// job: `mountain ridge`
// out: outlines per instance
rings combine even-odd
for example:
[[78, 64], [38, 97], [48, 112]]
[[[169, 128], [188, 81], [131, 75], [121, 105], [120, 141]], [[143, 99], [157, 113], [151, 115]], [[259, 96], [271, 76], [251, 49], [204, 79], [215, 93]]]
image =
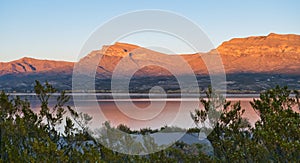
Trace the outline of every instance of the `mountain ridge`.
[[72, 62], [61, 61], [45, 60], [41, 60], [27, 57], [23, 57], [23, 58], [16, 60], [8, 62], [0, 62], [0, 75], [11, 74], [30, 73], [39, 73], [50, 72], [48, 73], [55, 72], [59, 73], [66, 72], [70, 72], [73, 67], [74, 63]]
[[[82, 77], [91, 77], [95, 79], [95, 90], [107, 92], [111, 87], [111, 79], [113, 75], [132, 75], [130, 90], [137, 92], [147, 92], [153, 86], [158, 85], [162, 86], [165, 90], [172, 92], [180, 91], [177, 80], [173, 75], [196, 75], [200, 87], [205, 90], [210, 84], [210, 78], [203, 58], [215, 55], [216, 53], [220, 54], [226, 73], [228, 92], [252, 93], [271, 88], [277, 85], [287, 85], [291, 88], [296, 89], [300, 89], [300, 36], [292, 34], [286, 35], [282, 35], [272, 33], [266, 36], [255, 36], [244, 38], [236, 38], [223, 42], [221, 45], [207, 53], [202, 53], [175, 55], [169, 55], [158, 52], [135, 45], [117, 42], [113, 45], [107, 46], [103, 46], [101, 49], [92, 51], [78, 62], [74, 62], [43, 60], [26, 57], [14, 61], [6, 62], [0, 62], [0, 89], [9, 92], [27, 92], [33, 91], [33, 86], [34, 80], [38, 80], [42, 82], [47, 81], [60, 90], [72, 90], [72, 77], [73, 71], [79, 74], [86, 74]], [[213, 59], [208, 62], [214, 62]], [[191, 85], [191, 89], [195, 86]], [[90, 72], [90, 74], [85, 73]]]
[[[271, 33], [266, 36], [252, 36], [244, 38], [234, 38], [224, 42], [215, 49], [213, 49], [207, 53], [203, 53], [176, 55], [181, 57], [188, 62], [191, 67], [196, 74], [208, 73], [207, 69], [201, 57], [207, 55], [212, 55], [218, 52], [221, 56], [226, 73], [234, 73], [245, 72], [254, 73], [258, 72], [271, 73], [283, 73], [300, 74], [300, 46], [300, 35], [290, 34], [279, 34]], [[101, 49], [93, 51], [84, 57], [78, 62], [57, 61], [49, 60], [43, 60], [26, 57], [16, 60], [8, 62], [0, 62], [0, 75], [26, 73], [49, 73], [53, 72], [60, 73], [73, 73], [73, 66], [77, 64], [84, 65], [88, 69], [97, 67], [97, 73], [102, 74], [102, 76], [110, 78], [117, 64], [124, 58], [128, 57], [128, 67], [134, 68], [144, 64], [148, 65], [150, 64], [154, 65], [162, 62], [161, 67], [168, 66], [183, 66], [181, 65], [176, 65], [172, 59], [176, 57], [158, 52], [135, 45], [131, 44], [117, 42], [112, 45], [104, 45]], [[154, 74], [163, 75], [169, 75], [169, 73], [163, 73], [161, 68], [156, 68], [152, 66], [151, 68], [145, 68], [143, 72], [144, 73], [138, 72], [137, 75], [141, 75], [158, 76]], [[100, 64], [98, 62], [101, 56]]]

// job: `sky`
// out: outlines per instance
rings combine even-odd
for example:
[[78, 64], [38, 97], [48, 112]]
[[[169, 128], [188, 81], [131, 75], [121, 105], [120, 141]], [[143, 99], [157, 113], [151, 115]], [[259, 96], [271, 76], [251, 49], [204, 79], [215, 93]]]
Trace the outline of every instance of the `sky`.
[[[267, 35], [272, 32], [282, 34], [292, 33], [295, 34], [300, 34], [300, 1], [294, 0], [247, 0], [243, 1], [237, 0], [215, 0], [205, 1], [197, 0], [193, 1], [171, 0], [158, 1], [160, 0], [144, 1], [136, 0], [122, 1], [110, 0], [112, 1], [89, 0], [85, 1], [81, 0], [35, 0], [37, 1], [29, 0], [24, 1], [20, 0], [0, 0], [0, 62], [5, 62], [15, 60], [26, 56], [41, 59], [76, 61], [79, 53], [83, 45], [92, 33], [104, 23], [119, 15], [134, 11], [148, 9], [153, 9], [169, 11], [185, 17], [197, 24], [207, 35], [215, 47], [219, 46], [222, 42], [237, 37], [242, 37], [262, 35]], [[135, 43], [141, 46], [149, 46], [152, 42], [160, 43], [162, 36], [149, 34], [153, 37], [131, 36], [122, 40], [131, 43]], [[177, 43], [175, 38], [173, 41], [168, 37], [164, 37], [165, 43], [167, 42], [172, 52], [179, 53], [191, 53], [189, 49]]]

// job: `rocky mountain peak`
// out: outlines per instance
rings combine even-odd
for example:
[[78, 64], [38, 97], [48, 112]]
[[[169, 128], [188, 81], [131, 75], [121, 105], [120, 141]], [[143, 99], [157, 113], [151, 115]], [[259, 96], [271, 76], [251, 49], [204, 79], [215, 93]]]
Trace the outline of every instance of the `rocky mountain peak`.
[[[300, 35], [288, 34], [279, 34], [271, 33], [266, 36], [253, 36], [245, 38], [235, 38], [225, 42], [216, 49], [206, 54], [182, 55], [182, 56], [190, 65], [196, 74], [202, 74], [207, 72], [205, 64], [200, 56], [203, 55], [212, 54], [217, 51], [221, 54], [224, 67], [227, 73], [238, 73], [242, 72], [255, 73], [265, 72], [270, 73], [288, 73], [299, 74], [300, 62]], [[149, 66], [144, 69], [142, 65], [157, 65], [173, 67], [182, 74], [186, 74], [182, 67], [174, 55], [168, 55], [135, 45], [117, 42], [115, 44], [103, 46], [102, 49], [94, 51], [89, 54], [80, 60], [76, 65], [83, 67], [82, 71], [87, 72], [91, 70], [97, 69], [97, 74], [104, 78], [108, 78], [110, 77], [121, 60], [125, 62], [123, 71], [136, 68], [142, 68], [139, 74], [147, 76], [164, 75], [168, 74], [162, 74], [162, 68]], [[72, 73], [74, 63], [70, 62], [44, 60], [40, 60], [26, 57], [15, 61], [7, 62], [0, 62], [0, 75], [20, 73], [40, 73], [44, 72], [55, 73]]]
[[102, 47], [101, 52], [103, 54], [109, 56], [115, 56], [122, 57], [126, 56], [132, 51], [138, 48], [140, 48], [139, 46], [126, 43], [124, 43], [116, 42], [115, 44], [111, 45], [106, 45]]
[[266, 56], [264, 55], [271, 56], [269, 55], [276, 56], [293, 57], [297, 56], [294, 54], [299, 54], [300, 52], [300, 37], [299, 35], [289, 34], [280, 34], [270, 33], [269, 35], [265, 36], [253, 36], [245, 38], [235, 38], [225, 42], [220, 45], [217, 49], [220, 54], [224, 56], [231, 56], [235, 57], [248, 56]]

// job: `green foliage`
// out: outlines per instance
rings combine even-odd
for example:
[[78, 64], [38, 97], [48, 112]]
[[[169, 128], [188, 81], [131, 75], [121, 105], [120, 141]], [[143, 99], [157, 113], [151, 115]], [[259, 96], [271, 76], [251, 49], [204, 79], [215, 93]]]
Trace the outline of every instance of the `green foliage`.
[[200, 101], [204, 107], [203, 109], [196, 109], [193, 114], [191, 111], [191, 114], [190, 114], [196, 125], [201, 131], [207, 135], [210, 133], [217, 123], [219, 118], [220, 117], [222, 112], [223, 106], [227, 106], [231, 103], [226, 102], [225, 98], [210, 87], [209, 87], [207, 91], [206, 92], [206, 98], [208, 99], [200, 98]]
[[274, 89], [269, 90], [264, 93], [262, 93], [259, 100], [254, 100], [251, 104], [253, 108], [257, 111], [261, 118], [255, 125], [255, 128], [252, 129], [254, 140], [261, 146], [265, 153], [267, 159], [274, 161], [286, 162], [290, 162], [299, 161], [300, 157], [300, 114], [295, 112], [292, 108], [296, 108], [297, 99], [290, 97], [291, 90], [288, 90], [287, 87], [280, 88], [279, 86]]
[[[251, 103], [252, 107], [260, 117], [260, 120], [255, 123], [255, 126], [251, 126], [242, 116], [246, 110], [241, 109], [240, 102], [234, 104], [224, 101], [223, 110], [212, 132], [208, 137], [214, 148], [214, 159], [218, 161], [227, 162], [297, 162], [300, 158], [300, 140], [300, 114], [294, 111], [299, 105], [299, 95], [298, 91], [294, 91], [295, 97], [291, 96], [292, 91], [285, 87], [280, 87], [278, 86], [273, 89], [268, 90], [261, 94], [259, 99], [254, 99]], [[213, 92], [209, 89], [207, 93], [208, 100], [200, 100], [205, 108], [201, 110], [197, 110], [191, 114], [195, 123], [203, 122], [207, 119], [209, 119], [208, 113], [211, 108], [211, 98], [214, 97]]]
[[[66, 123], [64, 135], [58, 132], [56, 128], [61, 124], [64, 119], [64, 116], [66, 112], [65, 105], [70, 98], [63, 92], [57, 98], [57, 103], [53, 108], [49, 108], [48, 101], [56, 90], [51, 85], [47, 83], [43, 85], [36, 80], [35, 91], [41, 103], [41, 109], [39, 113], [35, 113], [30, 109], [30, 105], [28, 101], [23, 101], [18, 97], [11, 99], [3, 91], [0, 95], [0, 160], [6, 162], [59, 162], [57, 161], [65, 162], [69, 161], [74, 162], [89, 160], [98, 160], [101, 158], [96, 155], [90, 155], [90, 153], [97, 153], [98, 149], [89, 146], [83, 143], [87, 140], [87, 137], [83, 132], [85, 128], [86, 121], [77, 121], [80, 122], [85, 122], [85, 123], [79, 123], [79, 126], [84, 129], [80, 130], [76, 129], [73, 124], [74, 118], [66, 117]], [[85, 115], [81, 113], [77, 113], [68, 106], [67, 107], [72, 115]], [[89, 121], [91, 117], [85, 116], [85, 120]]]
[[[12, 98], [3, 92], [0, 93], [0, 162], [203, 162], [298, 162], [300, 158], [300, 114], [294, 111], [300, 108], [298, 91], [292, 91], [285, 87], [278, 87], [261, 93], [260, 98], [252, 100], [251, 104], [260, 118], [252, 127], [243, 116], [245, 110], [241, 108], [240, 102], [234, 103], [228, 102], [221, 96], [210, 88], [207, 92], [207, 98], [201, 98], [200, 100], [204, 107], [190, 114], [199, 128], [188, 129], [187, 133], [204, 132], [211, 131], [207, 138], [211, 143], [214, 149], [214, 156], [209, 156], [202, 152], [204, 147], [199, 144], [188, 145], [182, 142], [177, 142], [165, 150], [146, 155], [126, 155], [107, 149], [104, 145], [112, 146], [116, 149], [132, 150], [131, 153], [141, 152], [146, 153], [160, 147], [149, 134], [157, 132], [173, 132], [186, 131], [179, 128], [165, 126], [158, 130], [153, 130], [146, 128], [137, 131], [133, 131], [125, 125], [114, 127], [110, 126], [109, 122], [104, 123], [104, 129], [98, 131], [99, 137], [91, 137], [89, 126], [92, 117], [87, 114], [77, 112], [67, 105], [70, 98], [63, 91], [56, 99], [56, 105], [49, 107], [49, 101], [57, 91], [48, 83], [42, 84], [37, 81], [34, 88], [42, 108], [36, 113], [30, 107], [30, 103], [17, 97]], [[134, 134], [140, 134], [144, 136], [141, 142], [134, 141]], [[64, 127], [63, 133], [56, 130], [60, 126]], [[106, 142], [102, 146], [99, 142]], [[119, 133], [131, 133], [125, 135]]]

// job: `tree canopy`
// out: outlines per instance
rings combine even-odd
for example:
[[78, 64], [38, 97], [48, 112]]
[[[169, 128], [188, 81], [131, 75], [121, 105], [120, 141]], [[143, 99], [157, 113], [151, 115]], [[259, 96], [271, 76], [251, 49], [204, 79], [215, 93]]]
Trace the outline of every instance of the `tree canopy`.
[[[166, 162], [197, 162], [201, 161], [210, 162], [285, 162], [296, 162], [300, 160], [300, 114], [297, 112], [300, 107], [299, 102], [299, 92], [290, 90], [286, 87], [276, 87], [261, 93], [260, 98], [252, 100], [251, 105], [260, 118], [253, 127], [243, 116], [245, 110], [241, 107], [240, 102], [232, 103], [223, 98], [217, 94], [210, 88], [207, 91], [207, 99], [199, 99], [205, 108], [197, 108], [191, 115], [191, 116], [199, 128], [189, 129], [188, 132], [210, 131], [206, 138], [211, 142], [213, 149], [213, 155], [207, 155], [203, 150], [203, 144], [194, 144], [190, 145], [182, 142], [177, 142], [164, 150], [152, 154], [144, 155], [127, 155], [113, 151], [100, 144], [96, 137], [92, 137], [90, 134], [89, 124], [92, 119], [91, 115], [76, 112], [72, 107], [67, 105], [70, 98], [63, 91], [56, 99], [56, 105], [49, 107], [49, 99], [58, 91], [48, 83], [42, 84], [36, 80], [34, 90], [40, 102], [40, 109], [37, 113], [31, 109], [30, 102], [19, 97], [12, 97], [2, 92], [0, 95], [0, 162], [157, 162], [161, 161]], [[117, 135], [110, 135], [109, 137], [120, 140], [119, 147], [132, 147], [133, 150], [145, 151], [155, 147], [151, 137], [145, 137], [144, 144], [134, 143], [131, 137], [121, 137]], [[147, 128], [138, 131], [134, 131], [122, 124], [116, 127], [111, 126], [108, 121], [103, 126], [115, 130], [119, 130], [126, 133], [147, 135], [147, 134], [160, 131]], [[177, 128], [169, 128], [165, 126], [160, 129], [166, 129], [169, 131], [181, 130]], [[58, 126], [63, 126], [63, 132], [58, 131]], [[223, 110], [218, 110], [219, 106]], [[204, 122], [210, 122], [205, 125]], [[210, 123], [214, 125], [207, 125]]]

